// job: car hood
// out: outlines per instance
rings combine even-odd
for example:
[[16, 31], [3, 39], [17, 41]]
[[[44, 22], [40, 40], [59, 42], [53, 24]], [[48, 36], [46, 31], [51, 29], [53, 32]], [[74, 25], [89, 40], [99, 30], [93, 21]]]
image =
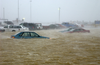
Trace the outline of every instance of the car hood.
[[17, 35], [11, 35], [11, 37], [14, 36], [15, 37]]
[[12, 35], [10, 36], [14, 36], [16, 35]]

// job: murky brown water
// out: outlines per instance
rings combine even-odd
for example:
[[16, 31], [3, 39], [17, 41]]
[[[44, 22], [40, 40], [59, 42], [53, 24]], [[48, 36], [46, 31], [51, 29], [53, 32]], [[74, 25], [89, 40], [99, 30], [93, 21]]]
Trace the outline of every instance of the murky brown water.
[[73, 34], [67, 33], [63, 33], [57, 32], [60, 30], [46, 30], [34, 31], [43, 36], [51, 37], [53, 39], [11, 39], [10, 36], [16, 33], [12, 32], [8, 32], [0, 33], [0, 65], [100, 65], [100, 29], [90, 29], [91, 33], [71, 33]]

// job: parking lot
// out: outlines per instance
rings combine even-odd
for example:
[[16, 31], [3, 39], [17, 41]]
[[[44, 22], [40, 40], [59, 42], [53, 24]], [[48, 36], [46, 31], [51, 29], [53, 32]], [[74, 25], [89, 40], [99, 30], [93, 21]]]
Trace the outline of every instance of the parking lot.
[[35, 32], [36, 32], [40, 35], [52, 38], [53, 39], [10, 39], [11, 35], [18, 33], [16, 32], [4, 32], [0, 33], [0, 65], [100, 65], [100, 28], [88, 27], [86, 27], [84, 28], [90, 30], [90, 33], [64, 33], [58, 32], [62, 30], [61, 29], [49, 30], [35, 30]]

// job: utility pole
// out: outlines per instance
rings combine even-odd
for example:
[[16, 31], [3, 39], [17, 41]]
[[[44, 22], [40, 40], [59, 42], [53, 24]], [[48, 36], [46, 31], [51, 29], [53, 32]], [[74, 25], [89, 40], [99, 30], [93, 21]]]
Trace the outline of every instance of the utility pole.
[[32, 11], [31, 7], [32, 8], [31, 4], [32, 0], [30, 0], [30, 22], [32, 22], [32, 12], [31, 9]]

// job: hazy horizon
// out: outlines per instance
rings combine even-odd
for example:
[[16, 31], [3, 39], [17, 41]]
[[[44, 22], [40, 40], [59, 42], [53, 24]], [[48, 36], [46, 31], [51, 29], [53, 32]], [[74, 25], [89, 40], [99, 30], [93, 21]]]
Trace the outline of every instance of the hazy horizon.
[[[19, 19], [22, 20], [22, 18], [26, 18], [25, 19], [26, 22], [33, 22], [37, 23], [35, 22], [46, 23], [59, 23], [59, 12], [58, 8], [60, 7], [60, 22], [75, 21], [93, 22], [96, 20], [100, 20], [100, 0], [32, 0], [32, 2], [29, 1], [31, 0], [19, 0]], [[17, 17], [18, 19], [18, 0], [0, 0], [0, 16], [1, 20], [3, 18], [7, 19], [11, 21], [16, 19]], [[30, 14], [31, 12], [31, 17], [32, 17], [31, 21], [30, 20]]]

